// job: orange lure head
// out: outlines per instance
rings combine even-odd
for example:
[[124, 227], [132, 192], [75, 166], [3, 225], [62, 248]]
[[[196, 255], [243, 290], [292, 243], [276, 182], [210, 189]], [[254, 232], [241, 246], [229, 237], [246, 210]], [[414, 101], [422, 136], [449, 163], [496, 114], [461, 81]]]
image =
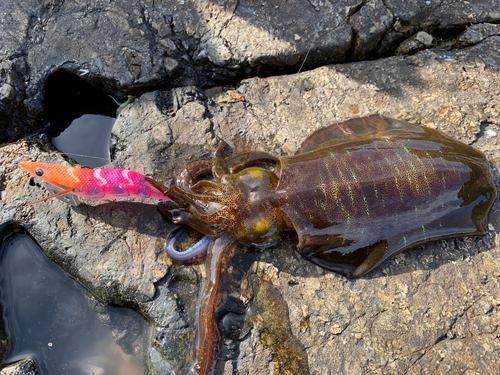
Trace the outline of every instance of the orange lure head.
[[29, 173], [47, 183], [63, 191], [30, 204], [34, 204], [55, 197], [70, 193], [79, 187], [80, 184], [78, 179], [72, 173], [73, 168], [66, 167], [44, 163], [37, 162], [21, 161], [19, 163], [20, 167]]

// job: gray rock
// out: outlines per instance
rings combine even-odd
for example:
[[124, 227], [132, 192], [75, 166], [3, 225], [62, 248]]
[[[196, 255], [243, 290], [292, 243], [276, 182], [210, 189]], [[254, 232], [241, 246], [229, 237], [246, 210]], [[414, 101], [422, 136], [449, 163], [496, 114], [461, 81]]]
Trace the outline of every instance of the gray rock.
[[16, 94], [14, 87], [7, 83], [4, 83], [0, 88], [0, 101], [7, 102], [12, 101], [14, 98]]
[[486, 23], [482, 24], [473, 25], [467, 29], [457, 37], [455, 39], [454, 43], [454, 47], [459, 48], [463, 48], [471, 46], [481, 42], [488, 37], [492, 36], [496, 36], [500, 35], [500, 25], [494, 24], [490, 24]]
[[165, 63], [165, 69], [169, 75], [170, 76], [175, 75], [178, 73], [179, 67], [179, 62], [173, 58], [167, 57], [165, 60], [164, 65]]
[[353, 55], [353, 58], [357, 60], [362, 60], [373, 54], [373, 53], [377, 48], [382, 38], [392, 25], [393, 21], [393, 14], [387, 9], [382, 0], [374, 0], [369, 2], [351, 17], [351, 23], [356, 36], [355, 47]]
[[432, 45], [433, 41], [433, 37], [427, 33], [423, 31], [416, 33], [416, 40], [423, 44], [424, 46], [428, 47]]
[[409, 38], [399, 45], [394, 54], [397, 55], [402, 55], [411, 54], [416, 52], [430, 47], [434, 43], [434, 38], [429, 34], [423, 31], [421, 31]]
[[143, 93], [151, 88], [193, 85], [236, 84], [243, 76], [268, 75], [286, 72], [297, 72], [302, 65], [307, 68], [333, 63], [390, 55], [405, 40], [422, 30], [433, 36], [452, 36], [463, 31], [469, 25], [500, 22], [499, 0], [433, 2], [425, 0], [399, 1], [360, 0], [288, 1], [277, 4], [257, 1], [171, 0], [156, 1], [120, 0], [105, 4], [98, 1], [83, 4], [71, 2], [52, 3], [29, 0], [21, 3], [5, 1], [0, 4], [2, 49], [0, 53], [0, 78], [4, 86], [2, 91], [9, 101], [0, 101], [0, 141], [14, 140], [43, 127], [43, 86], [52, 69], [63, 68], [79, 74], [88, 71], [84, 78], [120, 99], [125, 95]]
[[[22, 2], [1, 1], [0, 58], [0, 141], [13, 140], [35, 131], [43, 125], [43, 87], [47, 76], [58, 67], [83, 75], [85, 79], [119, 98], [132, 93], [140, 98], [121, 109], [113, 131], [115, 146], [113, 168], [129, 168], [166, 182], [192, 160], [208, 157], [219, 139], [225, 139], [236, 152], [255, 148], [278, 155], [295, 153], [302, 141], [316, 129], [354, 117], [377, 113], [437, 128], [485, 152], [500, 188], [500, 109], [499, 0], [461, 1], [398, 0], [281, 2], [163, 1], [116, 1], [109, 3], [42, 2], [30, 0]], [[439, 241], [402, 253], [365, 278], [349, 280], [320, 269], [299, 257], [288, 241], [262, 252], [239, 252], [230, 270], [228, 292], [239, 297], [246, 313], [238, 335], [226, 331], [216, 374], [308, 373], [442, 373], [457, 372], [498, 373], [499, 333], [500, 207], [497, 201], [490, 215], [490, 232], [484, 237]], [[74, 208], [54, 199], [31, 207], [26, 204], [46, 196], [42, 186], [11, 163], [19, 157], [68, 166], [68, 161], [54, 152], [42, 135], [0, 148], [0, 224], [24, 228], [37, 239], [47, 255], [107, 303], [135, 306], [155, 324], [149, 359], [152, 374], [165, 374], [190, 362], [195, 333], [196, 307], [204, 265], [182, 266], [173, 264], [163, 251], [164, 239], [175, 226], [162, 220], [153, 202], [87, 202]], [[296, 73], [304, 62], [305, 73], [281, 76], [277, 73]], [[347, 60], [379, 59], [346, 64]], [[415, 55], [390, 57], [394, 52]], [[0, 336], [0, 349], [6, 341]], [[428, 49], [436, 45], [446, 49]]]
[[[239, 297], [247, 310], [240, 336], [225, 339], [216, 373], [266, 373], [270, 371], [303, 373], [422, 372], [445, 373], [450, 368], [496, 374], [496, 360], [500, 347], [497, 339], [500, 291], [496, 282], [500, 267], [500, 246], [497, 233], [500, 229], [500, 205], [496, 202], [490, 215], [490, 232], [484, 237], [438, 241], [398, 255], [377, 270], [362, 279], [350, 280], [320, 269], [300, 257], [288, 241], [260, 253], [239, 252], [229, 273], [229, 292]], [[495, 179], [500, 187], [498, 144], [499, 130], [500, 37], [492, 36], [472, 47], [457, 51], [426, 50], [413, 56], [327, 66], [292, 76], [246, 79], [234, 90], [205, 92], [195, 87], [147, 93], [121, 110], [113, 132], [117, 143], [113, 167], [131, 168], [165, 182], [191, 160], [206, 157], [219, 138], [227, 141], [235, 151], [258, 149], [278, 155], [293, 153], [309, 134], [321, 127], [355, 117], [378, 113], [437, 128], [484, 151], [494, 167]], [[189, 363], [193, 342], [199, 286], [204, 270], [203, 265], [181, 266], [172, 264], [163, 251], [164, 239], [173, 226], [163, 221], [151, 202], [88, 202], [73, 209], [56, 199], [33, 206], [26, 206], [46, 193], [23, 172], [10, 164], [17, 156], [67, 165], [60, 156], [50, 154], [42, 136], [2, 147], [2, 220], [28, 229], [49, 256], [102, 299], [116, 304], [133, 303], [156, 325], [150, 357], [152, 373], [165, 373]]]

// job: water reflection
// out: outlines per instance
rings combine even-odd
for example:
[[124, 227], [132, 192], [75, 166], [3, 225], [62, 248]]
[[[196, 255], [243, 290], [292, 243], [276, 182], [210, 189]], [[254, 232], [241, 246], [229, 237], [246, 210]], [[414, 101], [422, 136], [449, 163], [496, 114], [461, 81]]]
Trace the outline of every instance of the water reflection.
[[93, 168], [102, 166], [111, 162], [110, 154], [111, 131], [116, 119], [108, 116], [86, 114], [74, 120], [69, 127], [64, 130], [59, 136], [51, 138], [53, 145], [62, 152], [66, 153], [74, 159], [81, 165]]
[[[33, 240], [25, 234], [15, 236], [3, 243], [0, 250], [0, 302], [3, 308], [5, 326], [8, 337], [7, 351], [3, 359], [3, 363], [11, 363], [30, 356], [35, 358], [43, 375], [137, 375], [145, 373], [143, 365], [145, 358], [144, 350], [149, 334], [149, 329], [143, 318], [134, 311], [103, 306], [92, 299], [84, 289], [71, 279], [56, 265], [47, 259]], [[115, 341], [120, 337], [119, 346]]]
[[98, 89], [82, 78], [63, 70], [58, 70], [48, 77], [45, 89], [44, 106], [47, 121], [51, 124], [45, 129], [55, 147], [64, 152], [84, 166], [93, 168], [108, 164], [110, 160], [110, 149], [111, 130], [115, 120], [118, 103], [105, 92]]

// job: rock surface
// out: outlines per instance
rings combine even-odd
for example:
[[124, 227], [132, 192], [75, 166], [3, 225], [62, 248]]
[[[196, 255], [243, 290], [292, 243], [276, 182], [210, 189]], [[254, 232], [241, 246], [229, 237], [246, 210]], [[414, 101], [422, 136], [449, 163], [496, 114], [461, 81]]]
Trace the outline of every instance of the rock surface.
[[11, 366], [6, 367], [0, 371], [0, 375], [40, 375], [34, 359], [32, 358], [27, 358]]
[[[307, 68], [338, 62], [388, 56], [402, 44], [409, 44], [422, 31], [434, 38], [436, 43], [451, 38], [471, 25], [500, 22], [499, 0], [479, 0], [472, 3], [464, 0], [438, 2], [419, 0], [405, 2], [389, 0], [346, 0], [266, 2], [250, 0], [240, 1], [202, 0], [163, 0], [71, 1], [73, 2], [28, 0], [21, 3], [5, 1], [0, 4], [2, 48], [0, 52], [0, 141], [12, 140], [34, 131], [43, 124], [43, 87], [49, 72], [62, 67], [83, 76], [96, 86], [101, 87], [121, 98], [125, 94], [143, 93], [154, 88], [195, 84], [202, 87], [239, 82], [242, 76], [265, 75], [296, 71], [303, 65]], [[399, 49], [409, 52], [429, 47], [427, 38], [417, 38], [415, 47]], [[477, 39], [477, 35], [465, 38], [470, 42]], [[460, 41], [454, 48], [461, 48], [464, 44]]]
[[[190, 161], [208, 156], [219, 138], [226, 140], [235, 151], [258, 149], [278, 155], [294, 153], [302, 141], [316, 129], [347, 119], [377, 113], [439, 129], [484, 151], [493, 166], [496, 184], [500, 189], [500, 46], [498, 1], [461, 2], [383, 1], [308, 2], [312, 8], [299, 11], [303, 18], [292, 23], [300, 3], [189, 1], [172, 2], [122, 1], [103, 4], [23, 2], [23, 6], [2, 2], [3, 26], [9, 29], [0, 57], [0, 124], [9, 140], [42, 122], [43, 82], [53, 67], [89, 70], [88, 81], [113, 93], [145, 93], [121, 110], [114, 128], [115, 158], [109, 168], [130, 168], [164, 182]], [[228, 273], [231, 283], [220, 314], [224, 341], [216, 374], [450, 373], [499, 373], [500, 333], [500, 204], [497, 200], [491, 212], [487, 236], [440, 241], [402, 253], [362, 279], [351, 280], [325, 271], [300, 258], [288, 241], [265, 251], [239, 251]], [[42, 188], [11, 162], [18, 157], [68, 166], [68, 161], [52, 149], [43, 135], [2, 146], [0, 153], [0, 222], [27, 229], [49, 256], [107, 303], [132, 306], [156, 323], [150, 357], [152, 374], [165, 374], [189, 362], [194, 338], [195, 312], [204, 265], [182, 266], [172, 264], [162, 249], [166, 235], [175, 227], [162, 219], [152, 202], [87, 202], [75, 208], [53, 199], [30, 207], [26, 204], [46, 196]], [[385, 56], [407, 41], [400, 50], [416, 54], [324, 66], [301, 73], [278, 77], [239, 79], [257, 73], [296, 71], [311, 47], [306, 66]], [[232, 83], [230, 88], [209, 87], [216, 83]], [[468, 23], [476, 24], [462, 33]]]

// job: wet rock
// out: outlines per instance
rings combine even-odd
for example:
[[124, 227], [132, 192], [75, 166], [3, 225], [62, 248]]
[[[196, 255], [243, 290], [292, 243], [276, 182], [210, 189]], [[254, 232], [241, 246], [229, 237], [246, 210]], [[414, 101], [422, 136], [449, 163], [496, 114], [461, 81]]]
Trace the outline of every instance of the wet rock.
[[83, 290], [58, 267], [43, 256], [40, 249], [32, 239], [24, 233], [10, 237], [2, 243], [1, 266], [2, 304], [5, 308], [3, 317], [9, 336], [9, 346], [7, 354], [2, 360], [7, 363], [12, 363], [32, 354], [38, 366], [46, 373], [52, 374], [77, 372], [81, 370], [96, 374], [108, 372], [113, 369], [129, 368], [130, 372], [138, 374], [143, 372], [142, 360], [145, 356], [144, 345], [148, 340], [149, 328], [144, 320], [136, 313], [111, 308], [103, 305]]
[[299, 375], [309, 374], [308, 358], [304, 345], [292, 332], [290, 321], [290, 315], [286, 304], [281, 292], [270, 282], [265, 278], [256, 278], [253, 273], [248, 280], [244, 280], [242, 287], [242, 294], [243, 298], [250, 299], [254, 301], [247, 317], [247, 321], [251, 321], [259, 338], [260, 343], [271, 353], [275, 373], [285, 373], [287, 372]]
[[7, 367], [0, 371], [0, 375], [36, 375], [40, 374], [37, 367], [34, 358], [27, 358]]
[[[298, 363], [283, 355], [273, 340], [276, 331], [300, 353], [305, 348], [309, 373], [418, 372], [430, 369], [435, 373], [448, 372], [448, 367], [492, 373], [500, 350], [498, 338], [500, 247], [497, 233], [500, 229], [500, 205], [496, 202], [490, 215], [490, 231], [486, 236], [439, 241], [400, 254], [366, 277], [350, 280], [320, 269], [300, 257], [289, 241], [255, 254], [241, 252], [231, 271], [232, 291], [239, 295], [251, 279], [258, 284], [241, 297], [248, 309], [242, 332], [250, 332], [241, 341], [225, 338], [217, 373], [269, 373], [269, 367], [293, 373]], [[457, 51], [428, 50], [412, 55], [323, 67], [296, 75], [248, 79], [232, 89], [238, 93], [221, 90], [204, 91], [193, 86], [144, 94], [121, 110], [114, 129], [116, 143], [115, 160], [109, 167], [131, 168], [165, 182], [191, 160], [206, 157], [220, 138], [226, 140], [234, 150], [258, 149], [278, 155], [294, 153], [302, 141], [316, 129], [354, 117], [378, 113], [440, 129], [484, 151], [493, 165], [497, 188], [500, 184], [498, 155], [500, 37], [492, 36], [469, 48]], [[35, 237], [49, 256], [101, 298], [111, 303], [134, 305], [156, 325], [150, 357], [153, 373], [165, 373], [190, 362], [199, 287], [204, 270], [203, 265], [181, 266], [172, 264], [163, 251], [164, 239], [174, 225], [163, 222], [152, 202], [87, 202], [74, 209], [54, 199], [31, 207], [25, 204], [45, 196], [40, 184], [10, 163], [17, 157], [68, 165], [60, 155], [52, 154], [43, 137], [36, 137], [1, 148], [2, 197], [0, 218], [26, 229]], [[274, 314], [265, 309], [270, 303], [266, 296], [272, 296]], [[249, 258], [253, 266], [241, 266]]]

